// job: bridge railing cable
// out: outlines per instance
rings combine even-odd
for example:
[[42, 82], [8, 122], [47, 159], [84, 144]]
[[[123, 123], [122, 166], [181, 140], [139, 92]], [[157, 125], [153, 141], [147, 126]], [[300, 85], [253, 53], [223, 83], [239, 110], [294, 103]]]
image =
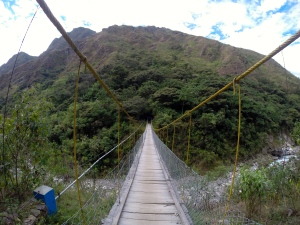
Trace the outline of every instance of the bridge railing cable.
[[258, 225], [260, 224], [247, 218], [246, 218], [244, 214], [237, 209], [231, 208], [227, 213], [224, 219], [224, 213], [228, 196], [228, 192], [226, 188], [219, 188], [219, 186], [209, 181], [206, 177], [198, 175], [194, 170], [189, 167], [172, 152], [159, 138], [152, 129], [155, 146], [157, 150], [169, 176], [172, 187], [178, 195], [178, 199], [180, 199], [184, 210], [191, 220], [191, 224], [199, 225], [204, 224], [229, 224], [241, 224]]
[[[233, 86], [235, 93], [235, 83], [237, 83], [270, 59], [300, 37], [300, 30], [275, 49], [252, 66], [247, 70], [241, 74], [235, 77], [232, 82], [230, 82], [213, 94], [200, 103], [196, 106], [168, 124], [154, 130], [158, 132], [166, 130], [168, 134], [168, 129], [172, 124], [174, 127], [174, 135], [175, 133], [175, 126], [176, 122], [180, 121], [185, 118], [192, 115], [196, 110], [203, 106], [207, 103], [215, 98], [222, 93], [227, 90], [232, 86]], [[224, 211], [226, 215], [223, 216], [227, 218], [226, 214], [231, 212], [228, 212], [229, 208], [229, 202], [231, 198], [234, 182], [236, 171], [238, 157], [239, 143], [240, 133], [241, 127], [241, 107], [240, 92], [239, 94], [239, 113], [238, 138], [236, 152], [236, 157], [231, 185], [228, 198], [228, 203]], [[174, 140], [174, 136], [173, 134], [172, 150], [173, 152]], [[171, 163], [167, 161], [166, 165], [171, 165]], [[168, 146], [168, 137], [166, 143]], [[189, 142], [188, 144], [188, 150], [189, 148]], [[188, 158], [188, 152], [187, 154], [187, 160]]]
[[[121, 143], [117, 145], [111, 149], [101, 156], [87, 169], [77, 178], [80, 179], [93, 169], [99, 162], [101, 160], [118, 148], [121, 145], [131, 138], [133, 138], [141, 127], [143, 125], [141, 124], [135, 131], [126, 138], [120, 142]], [[67, 187], [56, 196], [55, 199], [58, 199], [60, 197], [69, 189], [76, 183], [76, 180], [72, 181]]]
[[[71, 224], [101, 224], [108, 215], [110, 210], [119, 197], [122, 193], [122, 188], [125, 180], [129, 173], [130, 169], [138, 164], [136, 157], [140, 150], [145, 138], [145, 133], [144, 132], [140, 138], [137, 141], [135, 145], [120, 161], [119, 165], [114, 168], [114, 169], [101, 179], [86, 179], [83, 181], [81, 181], [81, 190], [85, 198], [85, 202], [82, 208], [85, 213], [85, 220], [84, 222], [81, 216], [81, 208], [73, 214], [73, 216], [68, 219], [63, 223], [64, 225]], [[118, 145], [113, 148], [107, 154], [114, 150], [118, 149]], [[120, 143], [120, 145], [124, 143], [129, 137]], [[84, 173], [85, 174], [92, 169], [91, 167]], [[83, 175], [79, 176], [80, 179]], [[76, 182], [74, 180], [73, 184]], [[100, 158], [97, 161], [99, 162]], [[103, 155], [101, 159], [104, 157]]]

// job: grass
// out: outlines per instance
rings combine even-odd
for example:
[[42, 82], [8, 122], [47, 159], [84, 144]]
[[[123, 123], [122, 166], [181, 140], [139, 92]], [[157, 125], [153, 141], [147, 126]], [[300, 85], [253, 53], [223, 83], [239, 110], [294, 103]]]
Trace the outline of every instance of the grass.
[[110, 191], [96, 190], [95, 192], [86, 190], [81, 191], [81, 195], [83, 204], [91, 198], [90, 202], [84, 206], [83, 213], [80, 210], [80, 205], [78, 200], [78, 196], [76, 188], [73, 188], [64, 193], [57, 201], [57, 205], [58, 211], [55, 215], [47, 216], [43, 224], [52, 225], [57, 224], [61, 224], [68, 220], [68, 219], [72, 217], [69, 223], [75, 224], [79, 223], [83, 218], [88, 222], [94, 224], [99, 223], [101, 220], [106, 218], [116, 199], [116, 195], [114, 191]]

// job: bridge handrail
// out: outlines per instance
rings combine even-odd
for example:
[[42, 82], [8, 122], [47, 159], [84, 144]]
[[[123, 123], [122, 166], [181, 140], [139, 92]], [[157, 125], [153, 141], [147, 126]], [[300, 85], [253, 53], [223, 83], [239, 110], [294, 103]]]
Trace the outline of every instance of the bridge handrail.
[[159, 138], [152, 128], [154, 141], [157, 150], [165, 167], [170, 179], [170, 183], [181, 201], [182, 207], [185, 213], [189, 215], [190, 223], [199, 225], [200, 224], [214, 223], [227, 224], [236, 224], [259, 225], [260, 224], [245, 217], [245, 215], [236, 208], [230, 210], [227, 214], [223, 222], [226, 202], [228, 193], [226, 188], [222, 191], [215, 192], [218, 188], [213, 182], [209, 182], [207, 178], [196, 173], [193, 169], [189, 167], [170, 150]]
[[[107, 198], [112, 198], [115, 203], [119, 196], [122, 192], [124, 182], [126, 175], [132, 166], [135, 162], [135, 156], [138, 154], [140, 147], [144, 141], [145, 135], [145, 131], [137, 141], [134, 147], [123, 157], [118, 166], [117, 166], [102, 179], [107, 181], [111, 180], [115, 183], [115, 187], [111, 189], [103, 189], [94, 187], [94, 191], [90, 197], [86, 201], [80, 210], [80, 208], [67, 220], [62, 225], [73, 224], [84, 224], [80, 215], [81, 210], [84, 210], [85, 214], [85, 217], [87, 224], [101, 224], [100, 220], [105, 219], [101, 216], [103, 216], [103, 210], [107, 210], [107, 207], [112, 207], [112, 205], [104, 207], [102, 205], [107, 203], [103, 202], [107, 197], [108, 192], [110, 193], [110, 197]], [[104, 212], [105, 216], [110, 211]], [[117, 146], [113, 148], [116, 149]]]
[[[78, 180], [82, 177], [88, 172], [102, 159], [116, 149], [120, 146], [136, 133], [142, 125], [142, 123], [134, 132], [125, 139], [122, 141], [121, 142], [106, 153], [95, 161], [90, 167], [81, 174], [78, 178]], [[69, 184], [62, 192], [59, 192], [61, 193], [54, 198], [57, 199], [65, 192], [76, 183], [76, 180], [75, 180]]]

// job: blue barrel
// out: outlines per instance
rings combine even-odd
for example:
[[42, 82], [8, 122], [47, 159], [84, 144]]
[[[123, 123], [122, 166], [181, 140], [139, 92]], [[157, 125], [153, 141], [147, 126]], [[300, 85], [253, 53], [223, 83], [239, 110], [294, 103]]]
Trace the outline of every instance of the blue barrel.
[[46, 205], [48, 209], [48, 215], [51, 215], [56, 213], [57, 211], [57, 209], [55, 197], [53, 188], [43, 185], [35, 189], [33, 193], [35, 198], [43, 201]]

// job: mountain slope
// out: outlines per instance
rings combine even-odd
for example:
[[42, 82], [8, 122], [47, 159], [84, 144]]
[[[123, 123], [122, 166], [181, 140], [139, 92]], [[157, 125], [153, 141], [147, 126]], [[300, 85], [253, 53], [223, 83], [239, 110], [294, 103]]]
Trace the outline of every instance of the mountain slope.
[[[80, 27], [79, 28], [75, 28], [70, 32], [68, 34], [75, 44], [77, 44], [81, 41], [96, 34], [96, 32], [86, 28]], [[55, 38], [51, 43], [46, 51], [48, 52], [50, 51], [57, 50], [61, 50], [66, 48], [70, 48], [68, 44], [63, 37], [59, 37], [61, 38]]]
[[[2, 74], [9, 73], [11, 72], [16, 59], [17, 55], [15, 55], [11, 57], [6, 64], [3, 64], [0, 68], [0, 78]], [[27, 53], [21, 52], [20, 51], [17, 62], [16, 63], [16, 67], [17, 67], [32, 60], [36, 59], [36, 57], [28, 55]]]
[[[212, 40], [162, 28], [149, 27], [113, 26], [96, 33], [84, 28], [74, 29], [70, 34], [76, 41], [79, 48], [98, 72], [100, 76], [114, 93], [131, 115], [138, 120], [154, 118], [153, 124], [158, 127], [163, 126], [198, 104], [206, 98], [220, 89], [264, 56], [249, 50], [237, 48]], [[274, 136], [283, 131], [289, 133], [295, 122], [300, 120], [300, 80], [288, 72], [273, 60], [269, 60], [257, 70], [241, 81], [243, 94], [243, 134], [241, 155], [246, 157], [257, 152], [267, 144], [268, 136]], [[47, 50], [37, 58], [17, 67], [13, 77], [11, 95], [39, 83], [39, 97], [46, 99], [54, 105], [49, 118], [53, 125], [49, 139], [68, 149], [65, 144], [72, 136], [71, 122], [75, 81], [79, 60], [73, 51], [60, 38], [53, 41]], [[195, 163], [202, 158], [209, 158], [207, 164], [226, 158], [231, 158], [236, 140], [237, 99], [230, 91], [221, 95], [211, 102], [198, 110], [193, 115], [194, 127], [194, 135], [191, 144], [191, 151], [194, 156]], [[105, 93], [99, 86], [91, 74], [87, 73], [80, 74], [79, 93], [79, 103], [81, 119], [78, 120], [78, 128], [81, 135], [90, 141], [99, 136], [103, 138], [96, 150], [111, 147], [116, 140], [115, 134], [116, 124], [116, 107]], [[3, 103], [9, 75], [4, 73], [0, 85], [0, 106]], [[186, 132], [188, 122], [184, 120], [178, 123], [181, 132]], [[182, 133], [178, 138], [179, 143], [185, 143], [186, 134]], [[82, 147], [82, 156], [91, 154], [88, 149]], [[175, 150], [182, 154], [183, 144], [178, 144]]]
[[[157, 66], [172, 65], [169, 71], [163, 76], [171, 76], [177, 74], [176, 76], [185, 76], [186, 68], [187, 67], [194, 72], [209, 70], [223, 76], [232, 76], [240, 74], [264, 56], [254, 52], [222, 44], [219, 42], [201, 37], [193, 36], [163, 28], [149, 27], [112, 26], [97, 34], [95, 32], [85, 28], [77, 28], [69, 33], [79, 47], [98, 71], [121, 60], [125, 62], [127, 68], [130, 69], [135, 66], [142, 70], [146, 70], [151, 67]], [[16, 70], [12, 82], [16, 89], [30, 86], [35, 82], [42, 82], [48, 79], [48, 77], [55, 79], [56, 75], [73, 70], [78, 62], [77, 57], [69, 47], [62, 37], [53, 41], [47, 50], [37, 58], [28, 58], [31, 60], [28, 64], [20, 65], [27, 61], [21, 60]], [[289, 88], [297, 88], [299, 83], [297, 78], [286, 71], [277, 63], [272, 59], [252, 74], [259, 76], [262, 73], [268, 73], [268, 79], [275, 82], [279, 85], [286, 85], [286, 78], [288, 83]], [[0, 85], [0, 90], [3, 90], [8, 81], [8, 75], [2, 75], [8, 72], [5, 65], [0, 68], [2, 76], [2, 81]], [[135, 72], [132, 70], [128, 78], [135, 76]], [[0, 92], [0, 96], [4, 94]]]

